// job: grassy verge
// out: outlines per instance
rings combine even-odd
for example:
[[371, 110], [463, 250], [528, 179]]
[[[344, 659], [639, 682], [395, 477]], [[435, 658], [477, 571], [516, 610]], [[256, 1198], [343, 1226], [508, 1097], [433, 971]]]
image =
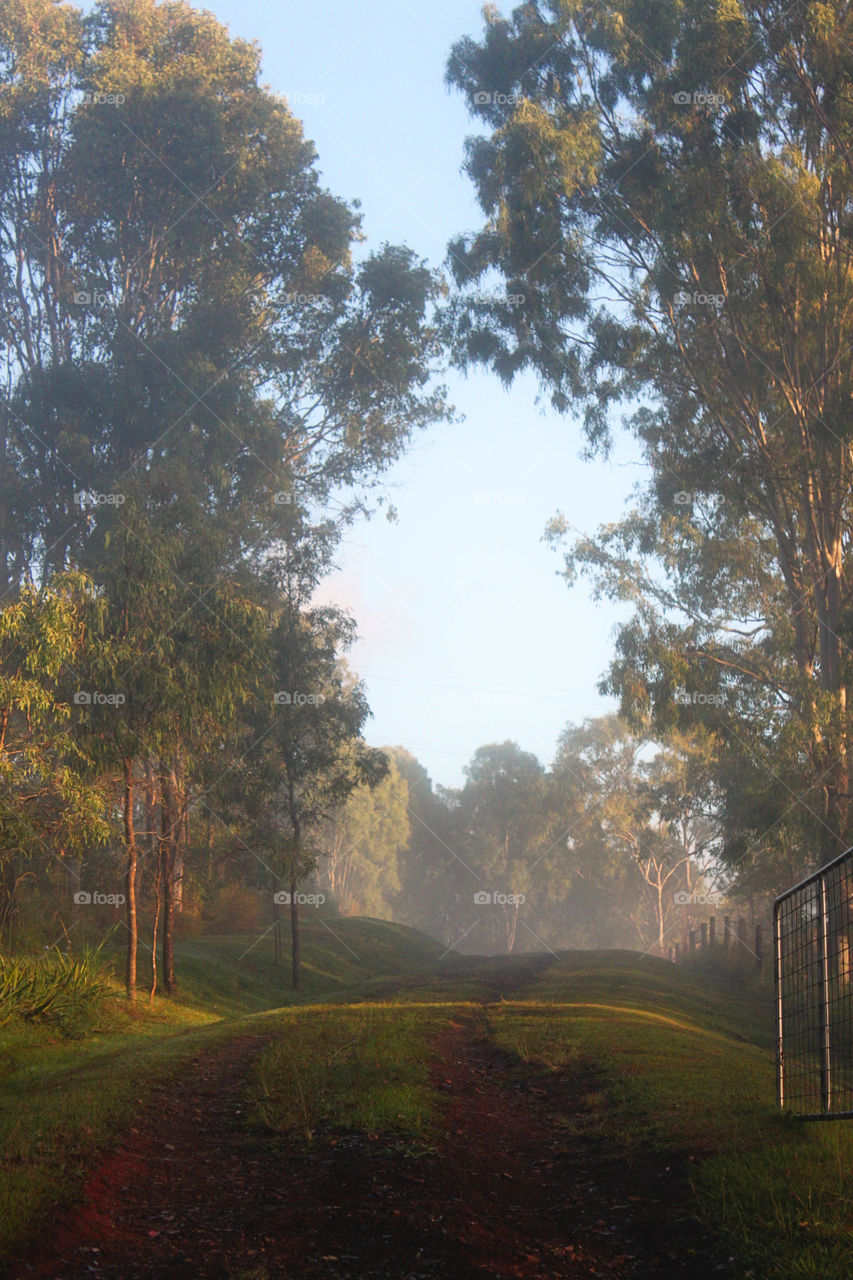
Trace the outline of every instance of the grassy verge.
[[847, 1174], [853, 1160], [853, 1130], [848, 1123], [810, 1124], [779, 1116], [774, 1103], [774, 1074], [767, 1004], [722, 981], [705, 976], [701, 985], [689, 974], [656, 960], [639, 961], [601, 953], [584, 961], [574, 957], [554, 965], [530, 991], [530, 999], [490, 1007], [485, 1015], [489, 1033], [497, 1044], [534, 1068], [555, 1071], [576, 1066], [590, 1069], [595, 1080], [581, 1116], [562, 1118], [567, 1127], [615, 1141], [628, 1151], [646, 1144], [692, 1161], [697, 1213], [747, 1268], [742, 1274], [769, 1280], [848, 1280], [853, 1273], [853, 1206]]
[[0, 1029], [0, 1262], [30, 1237], [53, 1206], [75, 1201], [100, 1148], [115, 1144], [156, 1086], [183, 1067], [193, 1054], [253, 1030], [272, 1033], [281, 1020], [277, 1009], [350, 990], [354, 985], [387, 980], [375, 977], [433, 961], [443, 949], [415, 931], [381, 921], [343, 920], [330, 922], [330, 928], [308, 924], [304, 936], [305, 986], [297, 995], [288, 985], [289, 970], [273, 964], [271, 942], [250, 937], [212, 937], [179, 943], [176, 949], [180, 991], [176, 998], [158, 998], [151, 1006], [143, 995], [134, 1010], [128, 1008], [115, 977], [97, 1001], [91, 1001], [71, 1020], [28, 1020], [13, 1015]]
[[770, 1280], [848, 1280], [853, 1273], [853, 1204], [846, 1178], [853, 1159], [853, 1128], [846, 1122], [807, 1125], [777, 1115], [774, 1100], [771, 1002], [733, 977], [698, 974], [628, 952], [566, 953], [558, 959], [450, 957], [419, 935], [374, 921], [338, 921], [306, 931], [306, 988], [296, 999], [263, 947], [243, 937], [181, 943], [182, 997], [130, 1013], [119, 999], [106, 1001], [84, 1039], [70, 1040], [55, 1027], [13, 1020], [0, 1030], [0, 1136], [5, 1154], [0, 1169], [0, 1255], [26, 1237], [51, 1205], [72, 1199], [98, 1146], [113, 1143], [154, 1085], [183, 1067], [190, 1055], [229, 1037], [260, 1030], [270, 1035], [250, 1081], [253, 1119], [299, 1143], [333, 1140], [339, 1132], [369, 1134], [412, 1154], [427, 1149], [442, 1124], [442, 1102], [430, 1089], [429, 1070], [435, 1033], [456, 1012], [483, 1004], [480, 1020], [495, 1043], [514, 1056], [519, 1072], [558, 1072], [582, 1066], [591, 1080], [582, 1112], [555, 1116], [555, 1124], [612, 1141], [629, 1154], [649, 1146], [690, 1161], [697, 1211], [744, 1266], [737, 1274]]

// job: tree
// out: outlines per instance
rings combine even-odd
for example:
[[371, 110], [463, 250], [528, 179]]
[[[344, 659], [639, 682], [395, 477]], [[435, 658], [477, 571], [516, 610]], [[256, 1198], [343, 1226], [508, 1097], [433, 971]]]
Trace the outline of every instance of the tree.
[[534, 755], [522, 751], [514, 741], [480, 747], [465, 770], [466, 783], [459, 796], [458, 821], [464, 854], [477, 878], [477, 892], [472, 894], [475, 905], [498, 905], [503, 920], [505, 948], [508, 954], [516, 949], [521, 907], [530, 893], [536, 866], [548, 852], [554, 821], [550, 805], [544, 769]]
[[[708, 722], [743, 759], [756, 751], [771, 808], [778, 779], [813, 830], [818, 861], [850, 844], [849, 644], [853, 402], [850, 111], [849, 17], [844, 6], [794, 7], [743, 2], [712, 10], [697, 1], [650, 6], [549, 1], [523, 4], [507, 21], [490, 10], [482, 41], [460, 40], [450, 57], [448, 80], [464, 92], [487, 132], [467, 143], [467, 166], [486, 217], [484, 228], [450, 246], [457, 283], [466, 286], [497, 270], [507, 294], [458, 303], [451, 320], [457, 356], [463, 363], [484, 362], [507, 381], [526, 368], [534, 369], [558, 410], [582, 403], [590, 446], [607, 448], [611, 408], [623, 404], [652, 471], [638, 511], [614, 529], [577, 545], [568, 568], [587, 567], [610, 592], [638, 603], [637, 618], [622, 630], [613, 680], [626, 710], [672, 722], [674, 691], [723, 698]], [[759, 822], [729, 850], [733, 860], [763, 834]], [[782, 736], [781, 769], [768, 747]]]
[[359, 735], [369, 713], [362, 685], [349, 679], [338, 658], [353, 640], [353, 624], [335, 608], [300, 608], [298, 595], [283, 593], [269, 620], [268, 664], [278, 687], [269, 689], [269, 710], [255, 714], [253, 740], [257, 744], [248, 771], [253, 781], [250, 804], [255, 814], [248, 843], [252, 849], [260, 849], [274, 876], [285, 876], [289, 888], [283, 892], [290, 908], [292, 985], [298, 989], [301, 975], [299, 884], [315, 867], [322, 848], [319, 840], [322, 827], [358, 787], [380, 784], [389, 771], [384, 753], [366, 746]]
[[233, 738], [230, 726], [260, 687], [257, 654], [264, 644], [264, 612], [228, 581], [203, 584], [174, 572], [180, 540], [157, 534], [133, 506], [125, 515], [90, 630], [92, 639], [74, 677], [84, 700], [75, 708], [74, 735], [105, 774], [119, 779], [126, 864], [126, 984], [129, 998], [135, 996], [137, 943], [136, 892], [138, 854], [135, 811], [137, 795], [146, 796], [150, 822], [156, 796], [159, 806], [157, 893], [162, 895], [163, 986], [172, 994], [177, 988], [173, 949], [173, 928], [189, 809], [196, 795], [207, 785], [211, 758], [220, 773], [227, 762], [218, 746]]
[[[113, 610], [106, 624], [115, 676], [134, 685], [99, 745], [121, 757], [129, 913], [135, 876], [134, 794], [142, 790], [150, 835], [157, 809], [165, 984], [174, 990], [171, 919], [180, 890], [185, 824], [211, 768], [204, 734], [231, 739], [224, 726], [248, 690], [255, 604], [264, 596], [261, 572], [281, 549], [322, 571], [346, 522], [367, 505], [365, 495], [419, 427], [448, 416], [443, 389], [432, 384], [440, 350], [431, 312], [440, 282], [408, 248], [387, 245], [354, 261], [361, 233], [359, 214], [320, 186], [314, 151], [283, 101], [259, 85], [260, 50], [230, 36], [212, 16], [177, 2], [101, 0], [90, 17], [52, 0], [10, 0], [0, 16], [0, 116], [0, 324], [7, 395], [0, 409], [0, 556], [4, 586], [49, 582], [71, 565], [86, 570]], [[80, 711], [81, 740], [104, 718]], [[136, 947], [130, 915], [128, 965]], [[138, 601], [127, 590], [143, 583]]]
[[362, 786], [352, 792], [344, 805], [325, 822], [317, 843], [322, 852], [319, 886], [327, 887], [338, 903], [344, 905], [347, 913], [377, 916], [390, 915], [392, 902], [401, 888], [398, 870], [398, 855], [409, 841], [412, 829], [407, 813], [409, 795], [407, 782], [398, 769], [393, 754], [387, 751], [388, 773], [383, 780], [373, 786]]
[[406, 748], [396, 747], [387, 749], [408, 787], [407, 811], [411, 828], [408, 844], [399, 857], [400, 894], [395, 909], [404, 921], [452, 946], [469, 925], [459, 908], [476, 883], [456, 850], [455, 803], [453, 795], [440, 789], [436, 791], [426, 770]]
[[644, 902], [637, 892], [637, 855], [650, 844], [650, 813], [642, 798], [642, 741], [615, 715], [586, 720], [582, 725], [567, 724], [559, 738], [552, 770], [553, 803], [559, 816], [559, 858], [548, 884], [560, 902], [563, 928], [569, 930], [575, 944], [586, 946], [624, 946], [638, 938], [648, 941]]
[[47, 0], [11, 0], [0, 36], [0, 62], [14, 91], [4, 97], [7, 130], [0, 158], [0, 277], [7, 397], [2, 416], [3, 559], [8, 582], [98, 558], [119, 526], [130, 491], [165, 528], [183, 530], [190, 556], [202, 544], [225, 566], [262, 554], [293, 533], [301, 505], [322, 505], [333, 491], [371, 481], [400, 454], [413, 431], [447, 415], [443, 391], [430, 385], [440, 348], [429, 315], [439, 282], [407, 248], [387, 245], [354, 264], [353, 249], [362, 236], [358, 213], [320, 187], [313, 149], [283, 102], [258, 85], [259, 49], [230, 37], [211, 16], [174, 2], [103, 0], [90, 21]]
[[104, 809], [105, 794], [94, 760], [68, 733], [72, 707], [63, 690], [74, 666], [84, 661], [87, 648], [93, 643], [90, 627], [92, 609], [98, 610], [90, 584], [82, 575], [67, 575], [47, 587], [26, 586], [0, 610], [0, 842], [2, 874], [1, 924], [5, 924], [13, 905], [15, 891], [37, 846], [46, 848], [57, 858], [108, 839], [113, 831]]

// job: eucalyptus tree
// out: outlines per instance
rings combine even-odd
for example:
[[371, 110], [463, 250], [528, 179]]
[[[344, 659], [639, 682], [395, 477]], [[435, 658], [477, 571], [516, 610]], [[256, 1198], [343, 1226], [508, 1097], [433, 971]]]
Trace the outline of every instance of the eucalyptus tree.
[[[505, 18], [489, 5], [483, 39], [458, 41], [449, 59], [448, 80], [465, 94], [482, 131], [467, 143], [467, 166], [485, 216], [483, 228], [452, 243], [450, 262], [468, 300], [457, 304], [451, 328], [459, 360], [490, 365], [505, 381], [531, 368], [559, 411], [582, 407], [589, 446], [606, 450], [616, 408], [643, 445], [651, 475], [630, 518], [573, 548], [567, 568], [589, 570], [604, 590], [638, 603], [637, 618], [622, 630], [612, 681], [626, 710], [672, 722], [675, 696], [699, 694], [706, 702], [676, 705], [680, 724], [700, 723], [719, 734], [727, 752], [757, 766], [778, 820], [780, 792], [813, 830], [812, 857], [817, 862], [850, 843], [850, 664], [853, 324], [850, 14], [845, 5], [788, 5], [740, 0], [714, 8], [695, 0], [640, 5], [631, 0], [530, 0]], [[739, 858], [765, 833], [740, 808]], [[569, 527], [559, 519], [551, 531], [559, 538]], [[503, 288], [484, 291], [493, 272]]]
[[0, 609], [0, 894], [0, 926], [5, 925], [13, 908], [15, 891], [22, 878], [30, 874], [35, 854], [43, 849], [57, 860], [109, 839], [114, 832], [106, 810], [106, 794], [92, 754], [68, 733], [74, 706], [63, 690], [74, 668], [80, 666], [91, 643], [91, 614], [99, 607], [90, 583], [80, 574], [58, 577], [49, 587], [24, 587]]
[[3, 414], [3, 554], [9, 582], [87, 559], [103, 546], [131, 482], [144, 493], [150, 512], [191, 538], [215, 539], [223, 563], [261, 553], [291, 529], [294, 503], [324, 501], [334, 489], [372, 480], [400, 453], [412, 431], [447, 414], [443, 392], [430, 382], [439, 347], [428, 314], [439, 283], [409, 249], [387, 245], [354, 263], [361, 215], [320, 186], [314, 151], [285, 102], [260, 86], [258, 47], [235, 39], [210, 15], [177, 2], [103, 0], [89, 17], [47, 0], [9, 0], [0, 29], [0, 76], [6, 83], [0, 174], [0, 287], [7, 393]]
[[[387, 245], [365, 255], [358, 211], [321, 187], [313, 148], [284, 101], [260, 85], [258, 47], [235, 39], [209, 14], [169, 0], [101, 0], [90, 15], [50, 0], [9, 0], [0, 13], [0, 328], [5, 396], [0, 411], [0, 556], [6, 589], [81, 566], [118, 610], [106, 625], [129, 681], [144, 691], [112, 723], [110, 750], [138, 748], [136, 763], [124, 755], [130, 793], [139, 786], [161, 819], [166, 984], [172, 986], [169, 915], [179, 881], [181, 821], [214, 767], [199, 744], [214, 722], [230, 740], [224, 721], [259, 667], [250, 603], [259, 599], [262, 566], [281, 549], [327, 565], [336, 538], [416, 430], [448, 415], [444, 392], [432, 379], [441, 351], [431, 315], [439, 279], [406, 247]], [[207, 677], [216, 670], [224, 680], [219, 692]]]
[[358, 787], [378, 785], [388, 775], [388, 759], [382, 751], [368, 747], [359, 735], [370, 713], [361, 683], [353, 680], [340, 659], [355, 634], [351, 620], [334, 607], [305, 607], [297, 597], [283, 593], [268, 617], [267, 658], [267, 701], [248, 717], [253, 732], [244, 760], [245, 792], [250, 819], [247, 833], [249, 848], [269, 866], [275, 886], [282, 877], [288, 889], [277, 891], [276, 903], [288, 903], [291, 929], [291, 966], [293, 987], [299, 987], [301, 973], [300, 882], [315, 869], [322, 850], [322, 829]]
[[[136, 812], [141, 795], [150, 826], [158, 813], [156, 885], [162, 908], [163, 982], [168, 993], [177, 989], [173, 948], [174, 913], [180, 890], [183, 853], [189, 810], [211, 783], [211, 771], [221, 772], [231, 757], [219, 748], [234, 745], [233, 727], [244, 705], [259, 694], [259, 665], [265, 639], [263, 610], [233, 583], [223, 580], [203, 585], [174, 571], [181, 554], [180, 538], [153, 532], [143, 513], [132, 507], [124, 514], [105, 584], [93, 604], [88, 646], [74, 670], [72, 735], [105, 775], [118, 779], [125, 859], [126, 936], [126, 981], [128, 996], [135, 997], [138, 932], [136, 906], [138, 851]], [[157, 926], [151, 946], [156, 966]]]
[[393, 752], [386, 750], [388, 773], [379, 784], [364, 785], [352, 791], [345, 804], [324, 822], [316, 844], [322, 851], [317, 884], [329, 891], [348, 914], [388, 917], [401, 887], [399, 871], [399, 855], [409, 842], [412, 829], [407, 811], [409, 798], [408, 783], [397, 766]]
[[472, 909], [468, 918], [488, 924], [495, 914], [501, 919], [504, 946], [508, 954], [516, 949], [523, 905], [533, 896], [544, 874], [543, 861], [551, 850], [554, 819], [545, 771], [534, 754], [522, 751], [514, 741], [480, 747], [465, 768], [466, 782], [459, 795], [455, 817], [462, 855], [474, 874], [469, 890]]
[[468, 925], [459, 910], [461, 903], [466, 902], [475, 882], [457, 850], [454, 824], [454, 794], [434, 787], [428, 772], [412, 753], [399, 746], [387, 749], [407, 785], [408, 795], [406, 810], [411, 830], [408, 842], [398, 857], [398, 873], [401, 884], [399, 897], [395, 905], [397, 917], [445, 942], [450, 947]]

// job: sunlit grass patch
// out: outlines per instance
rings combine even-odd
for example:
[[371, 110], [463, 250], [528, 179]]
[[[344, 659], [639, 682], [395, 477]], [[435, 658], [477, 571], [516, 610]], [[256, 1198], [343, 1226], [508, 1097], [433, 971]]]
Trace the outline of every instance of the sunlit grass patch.
[[286, 1013], [281, 1031], [256, 1062], [251, 1096], [254, 1118], [274, 1131], [308, 1140], [335, 1131], [407, 1137], [426, 1143], [437, 1126], [439, 1100], [428, 1079], [433, 1052], [431, 1043], [448, 1016], [448, 1006], [373, 1003], [350, 1006], [316, 1006]]
[[490, 1006], [484, 1022], [494, 1042], [536, 1071], [593, 1074], [596, 1092], [579, 1097], [571, 1114], [555, 1117], [569, 1132], [594, 1135], [626, 1153], [648, 1147], [689, 1160], [697, 1214], [746, 1268], [740, 1274], [762, 1280], [848, 1280], [853, 1274], [853, 1195], [849, 1188], [849, 1170], [853, 1163], [853, 1127], [848, 1123], [810, 1124], [783, 1117], [776, 1111], [773, 1055], [767, 1047], [768, 1012], [755, 998], [662, 964], [608, 965], [603, 953], [586, 966], [555, 965], [535, 988], [537, 999]]

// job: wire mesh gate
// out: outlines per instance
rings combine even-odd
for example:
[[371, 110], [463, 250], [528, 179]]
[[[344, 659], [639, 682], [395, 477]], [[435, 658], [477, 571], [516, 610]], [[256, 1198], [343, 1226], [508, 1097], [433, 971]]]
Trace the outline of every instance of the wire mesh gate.
[[777, 1017], [777, 1093], [779, 1106], [809, 1119], [853, 1118], [853, 918], [853, 848], [775, 899], [774, 912], [775, 966]]

